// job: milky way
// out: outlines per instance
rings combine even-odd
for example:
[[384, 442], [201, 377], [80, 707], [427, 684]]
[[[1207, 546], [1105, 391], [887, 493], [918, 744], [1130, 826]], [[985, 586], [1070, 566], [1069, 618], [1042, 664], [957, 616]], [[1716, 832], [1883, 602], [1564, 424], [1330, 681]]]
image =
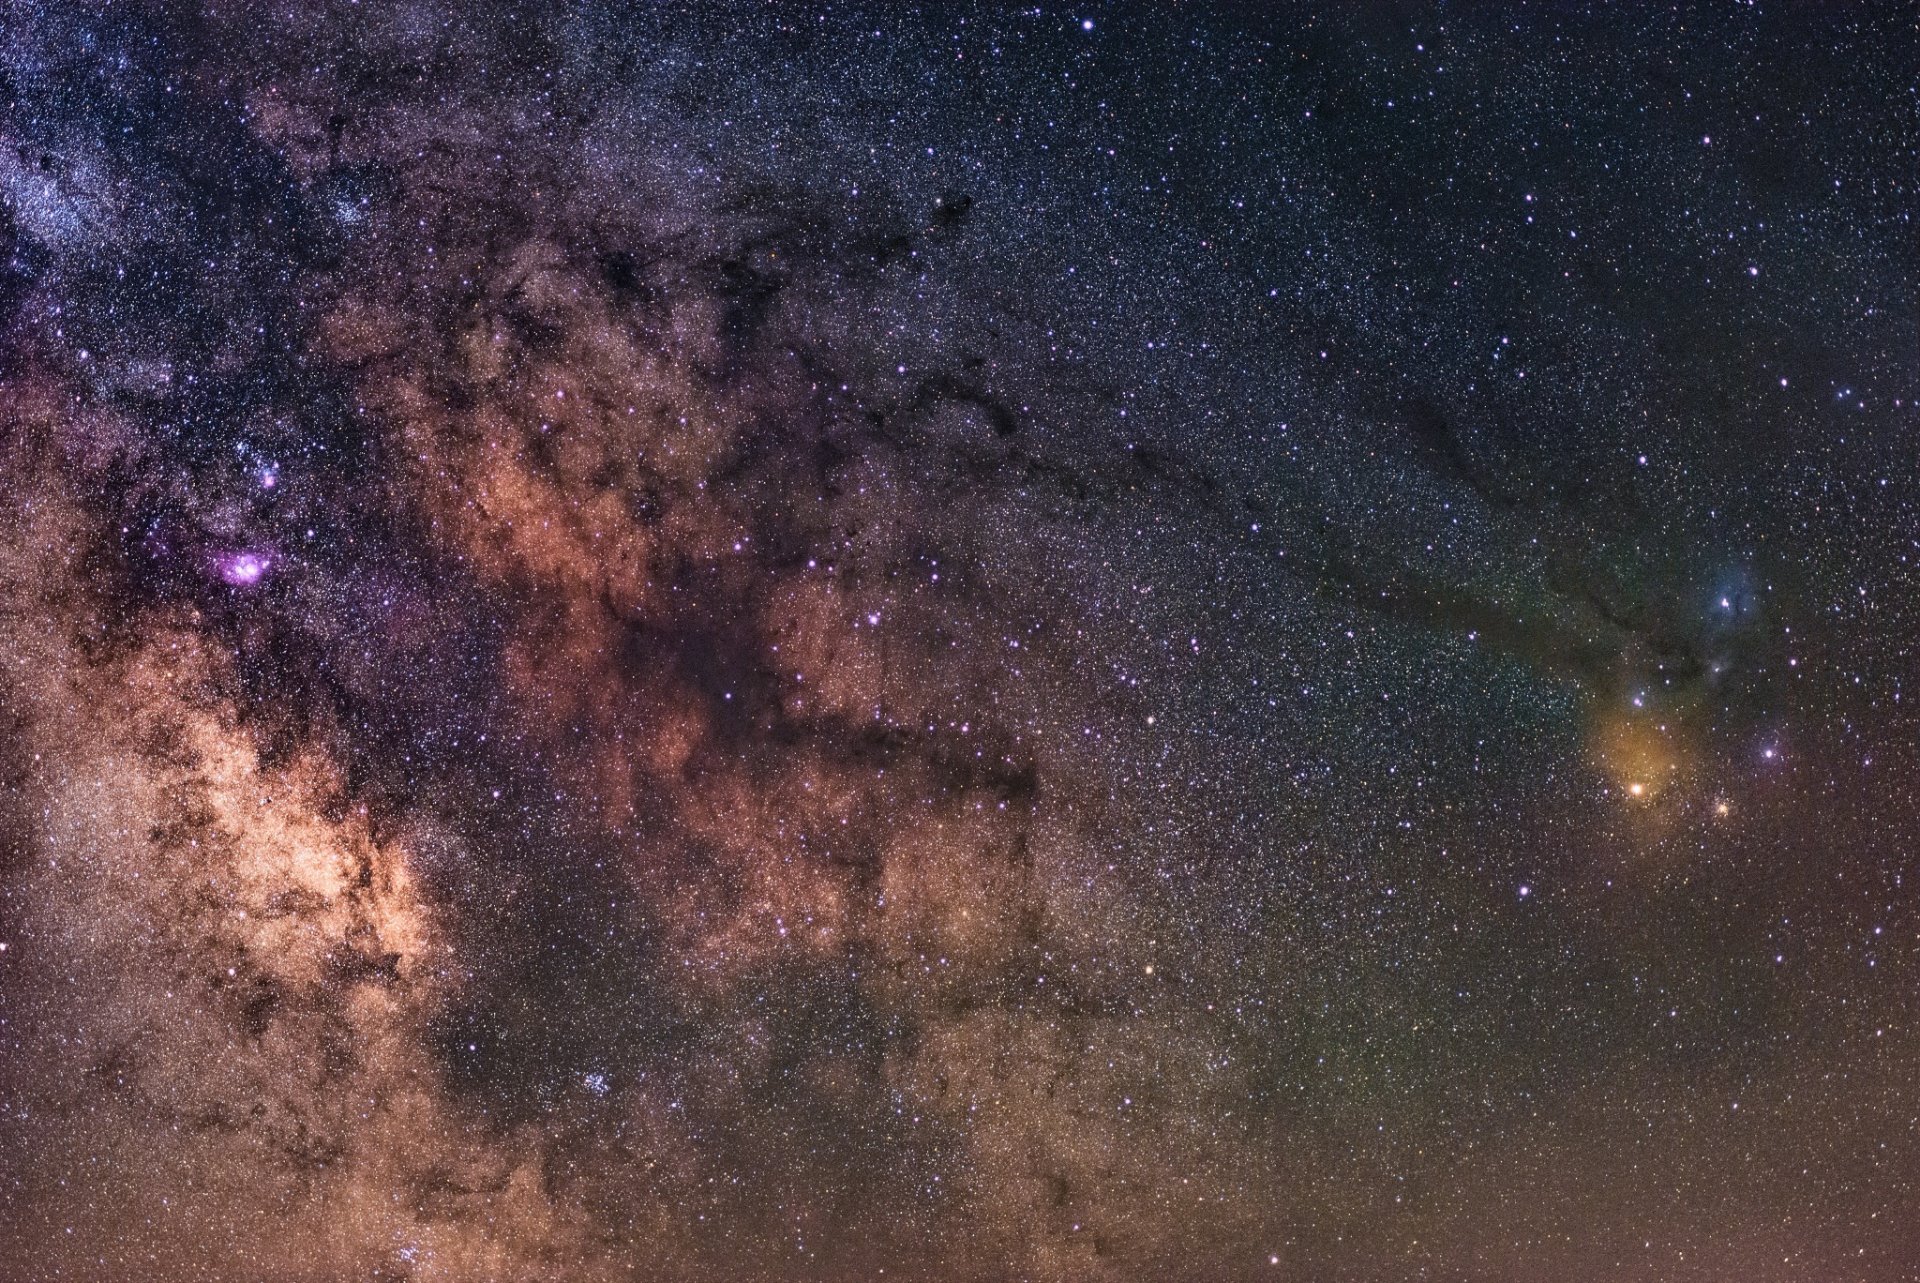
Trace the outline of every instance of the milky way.
[[1607, 11], [930, 6], [18, 2], [0, 18], [0, 1275], [13, 1280], [1660, 1280], [1896, 1280], [1920, 1277], [1920, 936], [1916, 727], [1902, 698], [1916, 633], [1920, 29], [1901, 11]]

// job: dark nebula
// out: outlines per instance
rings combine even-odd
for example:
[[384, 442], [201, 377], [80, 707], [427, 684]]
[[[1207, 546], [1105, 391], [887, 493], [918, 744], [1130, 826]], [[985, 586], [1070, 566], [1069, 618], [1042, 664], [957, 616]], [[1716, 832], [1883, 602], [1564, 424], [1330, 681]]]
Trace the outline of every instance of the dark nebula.
[[1906, 6], [992, 6], [16, 0], [0, 10], [0, 1283], [1204, 1280], [1892, 1283], [1920, 1272], [1920, 729], [1903, 698], [1920, 630], [1919, 26]]

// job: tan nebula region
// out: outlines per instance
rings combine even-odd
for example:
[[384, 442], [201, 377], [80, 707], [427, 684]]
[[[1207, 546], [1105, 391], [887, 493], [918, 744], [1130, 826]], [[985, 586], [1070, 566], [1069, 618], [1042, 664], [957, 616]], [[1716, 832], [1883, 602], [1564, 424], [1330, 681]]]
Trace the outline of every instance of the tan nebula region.
[[[132, 435], [43, 379], [7, 385], [12, 519], [4, 528], [5, 703], [24, 802], [14, 872], [12, 986], [39, 996], [12, 1019], [55, 1065], [2, 1084], [22, 1103], [7, 1143], [40, 1156], [1, 1246], [95, 1278], [468, 1279], [765, 1278], [808, 1267], [807, 1239], [896, 1277], [1118, 1278], [1200, 1236], [1257, 1233], [1273, 1179], [1226, 1104], [1245, 1090], [1202, 1016], [1148, 1008], [1131, 951], [1158, 929], [1121, 888], [1098, 889], [1096, 839], [1065, 800], [1101, 790], [1041, 744], [1074, 689], [1041, 686], [1046, 656], [1008, 647], [1027, 621], [965, 571], [988, 532], [940, 522], [920, 464], [822, 369], [835, 357], [778, 303], [745, 321], [721, 281], [743, 255], [803, 302], [812, 287], [779, 236], [674, 252], [636, 270], [620, 298], [585, 235], [653, 243], [644, 211], [548, 209], [534, 220], [494, 218], [529, 176], [500, 174], [471, 145], [436, 140], [449, 173], [411, 189], [394, 224], [432, 223], [436, 255], [385, 242], [314, 284], [314, 355], [343, 372], [389, 461], [384, 500], [498, 612], [497, 681], [515, 744], [548, 778], [566, 830], [528, 835], [524, 879], [593, 849], [656, 941], [631, 994], [707, 1030], [657, 1075], [557, 1064], [537, 1114], [496, 1106], [447, 1015], [503, 1001], [477, 978], [505, 961], [465, 951], [512, 902], [508, 881], [460, 895], [432, 887], [426, 864], [462, 863], [466, 800], [426, 796], [403, 811], [357, 787], [342, 749], [354, 731], [319, 706], [288, 722], [247, 692], [235, 657], [191, 607], [153, 602], [124, 617], [89, 561], [103, 540], [76, 493], [142, 461]], [[900, 1133], [899, 1156], [876, 1160], [794, 1132], [814, 1113]], [[827, 993], [878, 1031], [856, 1045], [766, 1000], [780, 990]], [[532, 994], [500, 1018], [508, 1044], [543, 1018]], [[303, 119], [281, 103], [262, 129]]]
[[[0, 1257], [79, 1277], [339, 1279], [419, 1259], [437, 1263], [420, 1278], [529, 1277], [527, 1264], [565, 1236], [539, 1197], [538, 1151], [487, 1135], [482, 1119], [447, 1110], [422, 1038], [429, 1013], [459, 984], [459, 970], [414, 886], [405, 845], [379, 834], [323, 752], [300, 747], [269, 762], [238, 717], [231, 666], [186, 615], [141, 620], [135, 637], [118, 635], [86, 588], [84, 523], [43, 453], [69, 431], [109, 426], [50, 422], [58, 407], [9, 396], [8, 476], [41, 484], [9, 487], [8, 502], [28, 519], [10, 522], [0, 545], [6, 623], [1, 680], [26, 844], [6, 853], [14, 893], [8, 904], [10, 1022], [39, 1062], [5, 1066], [9, 1142], [36, 1156]], [[487, 1227], [511, 1222], [512, 1240]]]
[[[896, 843], [930, 860], [971, 862], [988, 885], [1010, 881], [1031, 799], [1019, 796], [1022, 764], [1003, 752], [958, 783], [925, 778], [920, 728], [932, 715], [919, 672], [887, 673], [878, 630], [860, 617], [881, 601], [895, 649], [928, 663], [912, 607], [866, 585], [885, 576], [888, 551], [836, 539], [835, 514], [793, 511], [814, 497], [774, 474], [727, 481], [722, 470], [760, 468], [742, 437], [781, 409], [755, 400], [790, 394], [804, 415], [809, 388], [722, 392], [704, 369], [723, 360], [715, 306], [698, 301], [652, 325], [619, 317], [605, 292], [550, 244], [537, 243], [469, 267], [469, 278], [497, 283], [499, 297], [465, 307], [448, 364], [431, 348], [424, 368], [408, 347], [388, 360], [370, 356], [364, 393], [392, 428], [418, 503], [447, 551], [516, 604], [503, 675], [533, 733], [547, 738], [560, 772], [598, 823], [622, 834], [662, 817], [713, 857], [738, 893], [722, 912], [701, 898], [688, 943], [742, 964], [814, 942], [837, 955], [856, 914], [848, 869], [890, 870]], [[967, 815], [991, 803], [990, 832], [952, 824], [975, 841], [927, 843], [914, 830], [953, 809]], [[701, 649], [735, 648], [720, 659], [758, 688], [702, 688]], [[819, 547], [809, 566], [770, 564], [759, 548], [770, 534]], [[658, 880], [659, 843], [631, 843], [635, 879]], [[540, 328], [538, 348], [507, 333], [516, 324]], [[365, 317], [372, 306], [350, 295], [341, 312]], [[980, 757], [977, 740], [944, 749]]]

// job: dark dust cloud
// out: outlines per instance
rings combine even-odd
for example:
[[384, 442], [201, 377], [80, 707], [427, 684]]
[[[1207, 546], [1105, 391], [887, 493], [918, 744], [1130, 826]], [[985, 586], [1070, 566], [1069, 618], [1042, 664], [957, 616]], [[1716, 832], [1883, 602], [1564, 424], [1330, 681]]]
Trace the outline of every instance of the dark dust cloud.
[[0, 42], [0, 1280], [51, 1281], [1159, 1280], [1889, 1281], [1920, 1269], [1920, 730], [1903, 687], [1920, 676], [1919, 29], [1906, 6], [889, 6], [12, 0]]

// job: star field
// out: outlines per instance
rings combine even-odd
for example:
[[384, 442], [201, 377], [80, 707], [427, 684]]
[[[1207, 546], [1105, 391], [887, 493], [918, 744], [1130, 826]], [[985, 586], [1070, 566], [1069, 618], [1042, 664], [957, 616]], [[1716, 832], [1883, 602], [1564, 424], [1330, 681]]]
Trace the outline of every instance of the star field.
[[1920, 25], [1900, 6], [1038, 6], [17, 2], [0, 14], [0, 1281], [1196, 1280], [1883, 1283], [1920, 1277], [1920, 866], [1916, 664]]

